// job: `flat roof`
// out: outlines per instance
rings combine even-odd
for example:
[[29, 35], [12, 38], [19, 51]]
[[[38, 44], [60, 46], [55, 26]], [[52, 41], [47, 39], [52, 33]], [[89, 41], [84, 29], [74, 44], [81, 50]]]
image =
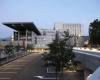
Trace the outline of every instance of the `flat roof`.
[[13, 29], [17, 31], [27, 31], [25, 30], [34, 31], [37, 35], [41, 35], [40, 31], [38, 30], [33, 22], [4, 22], [6, 23], [2, 23], [7, 26], [8, 26], [8, 27]]

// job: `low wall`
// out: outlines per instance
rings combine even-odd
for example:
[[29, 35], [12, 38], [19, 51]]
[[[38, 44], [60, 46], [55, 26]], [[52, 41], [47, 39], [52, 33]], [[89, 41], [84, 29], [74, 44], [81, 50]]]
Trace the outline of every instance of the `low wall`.
[[91, 71], [95, 71], [100, 65], [100, 56], [99, 55], [91, 54], [83, 52], [74, 51], [74, 52], [76, 56], [75, 60], [79, 61], [87, 68], [93, 70]]

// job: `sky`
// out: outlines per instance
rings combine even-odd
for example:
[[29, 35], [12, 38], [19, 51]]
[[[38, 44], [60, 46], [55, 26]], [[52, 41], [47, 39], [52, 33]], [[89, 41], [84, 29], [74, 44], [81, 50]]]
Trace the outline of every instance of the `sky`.
[[96, 19], [100, 19], [100, 0], [0, 0], [0, 38], [8, 37], [12, 35], [13, 31], [13, 30], [7, 27], [2, 24], [4, 22], [34, 22], [34, 24], [38, 27], [36, 28], [43, 29], [53, 29], [54, 25], [54, 23], [79, 23], [83, 25], [82, 28], [84, 34], [82, 35], [88, 35], [88, 30], [90, 22], [94, 21]]

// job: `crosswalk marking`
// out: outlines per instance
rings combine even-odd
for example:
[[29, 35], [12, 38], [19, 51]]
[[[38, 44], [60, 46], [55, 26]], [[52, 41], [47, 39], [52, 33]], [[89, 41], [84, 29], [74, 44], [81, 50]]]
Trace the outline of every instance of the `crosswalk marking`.
[[22, 68], [1, 68], [0, 70], [2, 70], [13, 69], [18, 70]]
[[10, 80], [12, 78], [7, 77], [9, 78], [0, 78], [0, 80]]
[[0, 72], [0, 74], [16, 74], [18, 72]]

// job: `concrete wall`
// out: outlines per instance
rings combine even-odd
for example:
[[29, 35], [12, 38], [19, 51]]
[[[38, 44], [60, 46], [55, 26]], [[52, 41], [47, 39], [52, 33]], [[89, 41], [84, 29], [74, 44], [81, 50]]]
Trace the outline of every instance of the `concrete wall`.
[[76, 56], [75, 60], [77, 60], [81, 62], [85, 67], [92, 70], [93, 71], [95, 71], [100, 65], [100, 56], [99, 55], [91, 54], [88, 53], [88, 54], [84, 52], [82, 52], [74, 51]]

